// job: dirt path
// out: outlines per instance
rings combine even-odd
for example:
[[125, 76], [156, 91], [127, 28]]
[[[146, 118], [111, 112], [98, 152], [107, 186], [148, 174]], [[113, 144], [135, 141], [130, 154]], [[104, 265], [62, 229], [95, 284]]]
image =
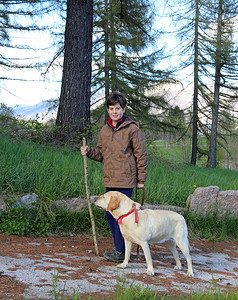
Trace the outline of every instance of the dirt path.
[[[133, 248], [132, 262], [128, 268], [122, 271], [117, 269], [114, 263], [107, 261], [101, 256], [97, 257], [93, 252], [94, 248], [93, 239], [85, 235], [67, 237], [63, 236], [42, 238], [36, 238], [13, 236], [7, 236], [0, 234], [1, 249], [0, 254], [0, 299], [48, 299], [52, 299], [54, 277], [57, 276], [57, 286], [54, 290], [58, 293], [64, 290], [65, 297], [72, 297], [74, 291], [81, 295], [82, 300], [89, 296], [102, 298], [115, 294], [117, 284], [126, 287], [139, 285], [143, 288], [149, 287], [150, 290], [157, 290], [160, 295], [174, 295], [188, 294], [192, 291], [208, 290], [212, 283], [215, 283], [217, 289], [238, 290], [238, 242], [233, 241], [225, 242], [190, 241], [192, 258], [195, 277], [191, 279], [186, 276], [187, 268], [185, 260], [181, 253], [183, 267], [182, 271], [174, 270], [174, 261], [167, 249], [163, 244], [151, 245], [151, 251], [156, 275], [152, 277], [146, 275], [146, 264], [138, 260], [136, 256], [136, 247]], [[104, 251], [113, 248], [112, 238], [98, 238], [99, 250], [102, 256]]]

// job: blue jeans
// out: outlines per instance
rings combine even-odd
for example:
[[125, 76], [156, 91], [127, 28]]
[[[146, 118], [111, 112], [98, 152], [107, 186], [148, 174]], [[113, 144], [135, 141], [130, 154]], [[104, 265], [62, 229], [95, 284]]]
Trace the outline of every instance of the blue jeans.
[[[125, 248], [124, 239], [120, 231], [119, 225], [118, 224], [111, 214], [110, 212], [106, 211], [105, 213], [107, 221], [111, 230], [114, 242], [115, 247], [118, 252], [125, 252]], [[128, 197], [131, 198], [133, 190], [133, 188], [106, 188], [106, 192], [112, 191], [116, 191], [120, 192], [124, 194]]]

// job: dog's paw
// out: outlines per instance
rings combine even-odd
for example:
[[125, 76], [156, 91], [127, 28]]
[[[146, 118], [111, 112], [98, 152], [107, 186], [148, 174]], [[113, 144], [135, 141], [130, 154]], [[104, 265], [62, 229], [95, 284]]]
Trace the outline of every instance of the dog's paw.
[[123, 263], [119, 264], [116, 266], [119, 268], [123, 268], [123, 269], [127, 267], [127, 264]]
[[154, 271], [152, 270], [147, 270], [147, 274], [151, 276], [154, 276]]
[[188, 277], [194, 277], [193, 271], [188, 271], [187, 274]]
[[182, 266], [181, 268], [181, 265], [177, 265], [173, 268], [176, 270], [181, 270]]

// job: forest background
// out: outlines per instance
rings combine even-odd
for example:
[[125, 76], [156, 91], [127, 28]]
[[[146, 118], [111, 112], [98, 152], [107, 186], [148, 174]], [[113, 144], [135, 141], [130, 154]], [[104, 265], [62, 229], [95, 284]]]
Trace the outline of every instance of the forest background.
[[[80, 141], [83, 135], [92, 136], [92, 132], [96, 131], [105, 123], [105, 99], [111, 91], [118, 89], [126, 94], [128, 99], [127, 114], [139, 122], [146, 135], [148, 143], [163, 150], [165, 146], [173, 153], [179, 148], [183, 149], [181, 153], [185, 160], [193, 165], [200, 163], [213, 168], [219, 166], [237, 169], [237, 69], [237, 19], [238, 1], [219, 0], [207, 1], [189, 0], [156, 2], [137, 0], [129, 1], [117, 0], [91, 1], [34, 0], [16, 1], [0, 1], [1, 38], [1, 95], [6, 91], [10, 94], [27, 93], [24, 84], [30, 82], [36, 93], [44, 95], [44, 84], [52, 90], [57, 89], [58, 96], [53, 96], [53, 92], [43, 97], [49, 97], [50, 106], [58, 109], [57, 117], [53, 124], [55, 130], [53, 139], [67, 142]], [[11, 112], [6, 106], [6, 98], [1, 105], [2, 114]], [[16, 82], [20, 82], [19, 91]]]

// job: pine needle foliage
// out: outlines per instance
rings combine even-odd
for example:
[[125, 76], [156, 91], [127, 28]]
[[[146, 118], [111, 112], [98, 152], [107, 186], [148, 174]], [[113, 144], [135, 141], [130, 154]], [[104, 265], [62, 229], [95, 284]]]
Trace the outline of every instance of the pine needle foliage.
[[162, 127], [167, 128], [171, 126], [171, 122], [167, 123], [163, 122], [162, 115], [168, 114], [171, 107], [162, 95], [152, 96], [148, 91], [155, 87], [171, 81], [169, 70], [161, 70], [156, 66], [165, 58], [163, 46], [155, 51], [153, 47], [158, 37], [158, 32], [151, 30], [154, 19], [153, 7], [148, 1], [138, 0], [127, 1], [111, 0], [105, 1], [96, 1], [94, 5], [96, 17], [94, 22], [95, 34], [93, 56], [94, 61], [93, 78], [92, 84], [93, 88], [93, 94], [101, 93], [102, 99], [101, 104], [97, 109], [92, 112], [92, 119], [96, 121], [105, 115], [105, 103], [103, 100], [113, 91], [118, 90], [122, 92], [127, 96], [128, 102], [126, 114], [138, 121], [146, 128], [157, 130]]

